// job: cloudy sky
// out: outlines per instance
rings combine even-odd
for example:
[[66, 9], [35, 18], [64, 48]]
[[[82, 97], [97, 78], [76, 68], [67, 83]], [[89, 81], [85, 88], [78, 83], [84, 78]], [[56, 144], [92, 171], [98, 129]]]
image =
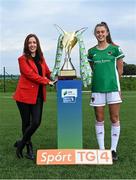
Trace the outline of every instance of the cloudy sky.
[[[104, 21], [108, 23], [111, 33], [113, 41], [120, 46], [123, 51], [125, 55], [125, 62], [129, 64], [136, 64], [136, 0], [0, 0], [0, 73], [1, 75], [4, 67], [6, 67], [6, 71], [10, 74], [18, 74], [19, 72], [17, 59], [22, 53], [24, 40], [29, 33], [35, 33], [39, 37], [42, 49], [48, 65], [51, 70], [54, 66], [56, 50], [57, 41], [59, 34], [54, 25], [57, 24], [61, 27], [67, 31], [74, 31], [79, 29], [83, 27], [89, 27], [83, 34], [84, 42], [86, 47], [86, 51], [97, 43], [95, 38], [93, 34], [93, 30], [96, 24]], [[73, 48], [71, 56], [72, 61], [78, 72], [79, 69], [79, 55], [78, 44]]]

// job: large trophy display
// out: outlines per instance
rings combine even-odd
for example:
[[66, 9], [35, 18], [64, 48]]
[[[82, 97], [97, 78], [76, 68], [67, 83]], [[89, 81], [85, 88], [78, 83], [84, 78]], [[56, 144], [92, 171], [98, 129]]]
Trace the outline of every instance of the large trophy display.
[[[88, 164], [96, 164], [100, 165], [104, 164], [112, 164], [112, 159], [111, 150], [105, 150], [83, 149], [82, 132], [82, 86], [87, 87], [91, 82], [91, 71], [90, 66], [88, 62], [84, 44], [82, 37], [82, 33], [87, 29], [83, 28], [77, 31], [73, 32], [67, 32], [63, 30], [57, 25], [56, 26], [57, 30], [59, 30], [60, 34], [58, 41], [56, 56], [55, 64], [51, 76], [52, 80], [58, 79], [57, 84], [57, 129], [58, 149], [54, 149], [38, 150], [37, 153], [37, 164], [40, 165], [63, 165], [63, 164], [67, 165], [74, 164], [72, 165], [83, 164], [81, 165]], [[81, 80], [78, 80], [76, 70], [72, 64], [71, 51], [77, 43], [79, 44], [80, 62], [80, 70]], [[64, 51], [64, 57], [63, 54], [63, 49]]]
[[[65, 31], [57, 25], [55, 25], [57, 29], [60, 33], [60, 35], [58, 39], [58, 43], [57, 47], [55, 64], [53, 70], [51, 74], [51, 78], [54, 80], [58, 77], [57, 88], [57, 95], [58, 117], [58, 127], [57, 125], [58, 131], [58, 148], [61, 149], [65, 149], [82, 148], [82, 82], [85, 87], [87, 87], [91, 82], [91, 71], [90, 66], [88, 62], [84, 44], [82, 37], [82, 33], [87, 29], [83, 28], [74, 32], [67, 32]], [[77, 74], [71, 60], [71, 52], [72, 48], [76, 45], [77, 41], [79, 45], [80, 61], [80, 70], [81, 80], [76, 80]], [[64, 60], [63, 64], [61, 64], [62, 60], [63, 51], [64, 49]]]

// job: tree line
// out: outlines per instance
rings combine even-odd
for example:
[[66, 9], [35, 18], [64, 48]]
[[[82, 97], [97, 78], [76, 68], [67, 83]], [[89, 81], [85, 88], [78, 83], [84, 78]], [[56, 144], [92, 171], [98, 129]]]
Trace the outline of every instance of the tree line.
[[128, 64], [124, 62], [123, 73], [123, 75], [136, 75], [136, 65], [134, 64]]
[[[136, 65], [134, 64], [128, 64], [124, 62], [123, 65], [123, 75], [136, 75]], [[14, 75], [12, 74], [8, 75], [10, 74], [5, 74], [5, 78], [8, 79], [18, 79], [19, 75]], [[2, 74], [0, 74], [0, 79], [2, 79], [4, 75]]]

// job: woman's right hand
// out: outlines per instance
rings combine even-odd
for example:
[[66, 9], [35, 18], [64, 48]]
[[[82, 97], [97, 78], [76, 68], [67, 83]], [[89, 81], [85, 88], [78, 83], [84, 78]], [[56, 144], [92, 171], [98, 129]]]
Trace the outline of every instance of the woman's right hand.
[[50, 81], [49, 84], [50, 86], [54, 86], [56, 82], [56, 80], [54, 81]]

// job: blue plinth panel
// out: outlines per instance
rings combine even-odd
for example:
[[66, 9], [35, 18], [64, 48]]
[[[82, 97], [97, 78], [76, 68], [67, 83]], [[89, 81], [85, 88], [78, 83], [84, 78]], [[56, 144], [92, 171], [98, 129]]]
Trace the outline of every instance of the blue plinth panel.
[[58, 137], [58, 148], [61, 149], [69, 149], [82, 148], [82, 81], [78, 80], [59, 80], [57, 84], [57, 93], [58, 121], [58, 129], [57, 133]]

